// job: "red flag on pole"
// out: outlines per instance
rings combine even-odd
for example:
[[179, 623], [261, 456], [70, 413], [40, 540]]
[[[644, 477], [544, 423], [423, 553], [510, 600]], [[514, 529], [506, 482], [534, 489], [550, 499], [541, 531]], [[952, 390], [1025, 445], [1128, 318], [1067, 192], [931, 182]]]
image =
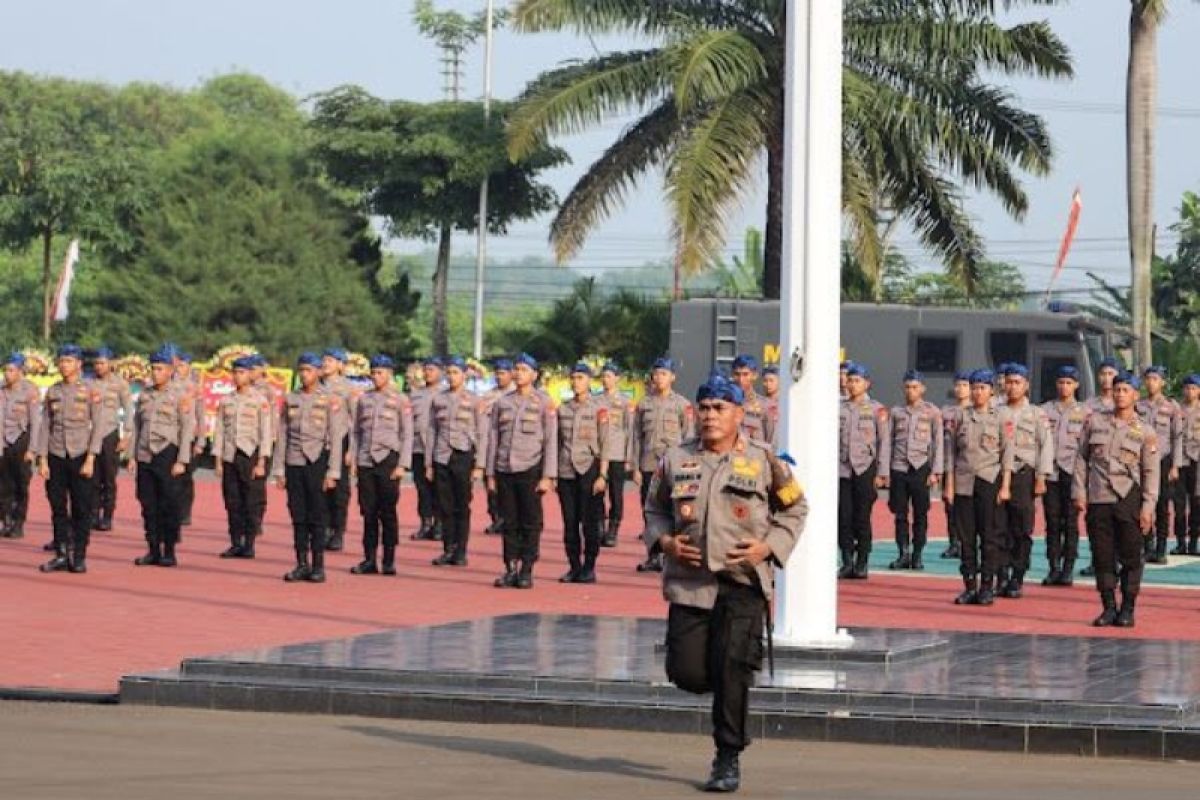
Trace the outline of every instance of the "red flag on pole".
[[1053, 287], [1063, 269], [1078, 229], [1082, 207], [1081, 191], [1077, 187], [1073, 195], [1067, 229], [1061, 244], [1057, 260], [1047, 290], [1047, 301], [1049, 300]]

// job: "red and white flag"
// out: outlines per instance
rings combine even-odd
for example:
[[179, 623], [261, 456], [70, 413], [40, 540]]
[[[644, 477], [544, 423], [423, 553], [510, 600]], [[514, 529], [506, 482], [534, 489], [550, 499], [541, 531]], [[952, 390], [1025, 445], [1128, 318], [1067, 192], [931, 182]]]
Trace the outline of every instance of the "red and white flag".
[[57, 322], [65, 321], [68, 317], [69, 311], [68, 301], [74, 277], [75, 269], [79, 259], [79, 240], [72, 240], [69, 245], [63, 267], [60, 274], [54, 296], [51, 318]]
[[1064, 267], [1077, 232], [1082, 209], [1082, 201], [1081, 192], [1077, 187], [1073, 195], [1067, 229], [1061, 244], [1057, 260], [1047, 290], [1047, 300], [1049, 300], [1054, 286]]

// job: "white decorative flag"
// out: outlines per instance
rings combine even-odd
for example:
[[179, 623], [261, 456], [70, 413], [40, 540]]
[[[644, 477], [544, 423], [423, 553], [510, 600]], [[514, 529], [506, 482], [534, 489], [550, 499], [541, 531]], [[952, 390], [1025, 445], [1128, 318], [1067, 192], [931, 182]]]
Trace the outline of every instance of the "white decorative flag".
[[73, 281], [76, 266], [79, 260], [79, 240], [71, 240], [54, 296], [52, 319], [57, 322], [65, 321], [68, 317], [69, 313], [68, 301]]

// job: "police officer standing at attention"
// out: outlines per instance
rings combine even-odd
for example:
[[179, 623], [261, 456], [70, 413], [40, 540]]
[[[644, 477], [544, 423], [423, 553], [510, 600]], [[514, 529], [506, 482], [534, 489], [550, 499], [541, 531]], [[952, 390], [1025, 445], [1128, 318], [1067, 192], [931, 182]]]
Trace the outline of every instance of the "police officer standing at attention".
[[43, 402], [43, 421], [34, 449], [39, 458], [39, 474], [45, 481], [52, 517], [55, 557], [40, 567], [41, 572], [70, 571], [74, 573], [86, 573], [86, 559], [95, 502], [95, 462], [102, 445], [102, 414], [100, 393], [84, 384], [81, 373], [83, 352], [77, 345], [67, 344], [59, 348], [56, 359], [62, 380], [48, 389]]
[[1004, 379], [1006, 402], [1000, 409], [1007, 436], [1012, 442], [1013, 463], [1009, 497], [1005, 505], [1005, 544], [1002, 563], [1003, 577], [1000, 590], [1003, 597], [1015, 599], [1021, 597], [1024, 577], [1029, 568], [1035, 512], [1035, 498], [1045, 494], [1047, 481], [1054, 471], [1054, 444], [1045, 412], [1028, 401], [1028, 370], [1023, 364], [1009, 364]]
[[774, 439], [773, 427], [767, 415], [763, 399], [756, 393], [754, 385], [758, 377], [758, 361], [752, 356], [743, 354], [736, 357], [732, 364], [732, 379], [742, 390], [744, 396], [743, 411], [743, 432], [750, 438], [769, 443]]
[[1145, 542], [1146, 562], [1156, 564], [1167, 564], [1166, 549], [1172, 522], [1170, 508], [1174, 509], [1174, 528], [1177, 539], [1186, 535], [1186, 514], [1183, 510], [1184, 499], [1181, 493], [1179, 466], [1182, 462], [1182, 417], [1179, 404], [1164, 394], [1167, 376], [1167, 367], [1155, 365], [1146, 368], [1143, 378], [1148, 395], [1137, 403], [1136, 411], [1144, 423], [1154, 428], [1160, 444], [1160, 485], [1158, 489], [1155, 525], [1155, 536], [1147, 535]]
[[324, 351], [322, 359], [322, 385], [340, 399], [346, 419], [345, 429], [347, 438], [343, 445], [344, 458], [342, 474], [334, 491], [328, 494], [329, 514], [326, 547], [328, 551], [342, 551], [351, 492], [350, 475], [354, 454], [348, 440], [354, 417], [356, 403], [361, 392], [345, 375], [346, 362], [350, 359], [347, 351], [341, 348], [330, 348]]
[[253, 361], [249, 356], [235, 359], [232, 365], [235, 392], [222, 398], [217, 411], [213, 448], [216, 474], [221, 481], [222, 493], [227, 515], [230, 547], [219, 555], [223, 558], [254, 558], [257, 529], [256, 510], [265, 504], [266, 481], [272, 450], [272, 422], [275, 417], [270, 401], [250, 383]]
[[413, 477], [418, 496], [418, 511], [421, 522], [418, 531], [410, 537], [415, 540], [437, 540], [441, 538], [442, 532], [438, 521], [435, 489], [429, 477], [428, 467], [432, 465], [432, 443], [427, 443], [424, 438], [428, 430], [429, 416], [434, 396], [441, 390], [443, 365], [440, 358], [434, 357], [425, 360], [422, 367], [425, 386], [410, 391], [410, 398], [413, 408], [413, 419], [415, 436], [413, 447]]
[[1186, 530], [1188, 539], [1178, 538], [1176, 547], [1171, 551], [1172, 555], [1200, 555], [1200, 480], [1200, 384], [1200, 374], [1190, 374], [1182, 381], [1184, 401], [1181, 405], [1182, 451], [1183, 461], [1180, 468], [1182, 491], [1186, 498], [1187, 518]]
[[96, 477], [98, 494], [96, 519], [93, 526], [96, 531], [111, 531], [117, 496], [117, 477], [120, 470], [120, 454], [128, 449], [131, 437], [120, 437], [120, 431], [122, 419], [127, 431], [132, 424], [134, 410], [132, 394], [128, 383], [114, 370], [112, 365], [113, 353], [109, 347], [100, 347], [95, 352], [92, 364], [94, 375], [92, 386], [100, 392], [102, 397], [103, 417], [102, 429], [104, 437], [101, 451], [96, 463]]
[[[197, 457], [203, 453], [204, 444], [203, 425], [204, 418], [200, 379], [199, 375], [193, 368], [193, 359], [190, 354], [172, 345], [168, 345], [163, 349], [172, 356], [175, 372], [175, 379], [183, 391], [191, 396], [194, 403], [196, 420], [193, 428], [196, 439], [192, 446], [193, 452]], [[195, 493], [194, 482], [195, 459], [190, 459], [181, 483], [180, 516], [180, 525], [185, 527], [191, 525]]]
[[12, 352], [4, 362], [4, 383], [0, 391], [0, 516], [4, 522], [0, 534], [6, 538], [23, 538], [29, 499], [29, 486], [36, 454], [31, 444], [39, 439], [42, 420], [42, 405], [40, 391], [24, 376], [25, 358], [21, 353]]
[[[971, 388], [971, 370], [961, 370], [955, 373], [952, 391], [953, 403], [943, 406], [941, 410], [945, 429], [944, 437], [953, 436], [964, 411], [971, 406], [970, 389]], [[961, 536], [956, 517], [953, 512], [952, 499], [945, 490], [945, 484], [943, 484], [942, 500], [947, 522], [948, 538], [948, 548], [941, 554], [941, 558], [954, 559], [961, 559]], [[950, 471], [954, 466], [947, 460], [945, 464], [946, 472]], [[948, 453], [948, 444], [943, 450]]]
[[778, 448], [778, 439], [780, 404], [780, 396], [779, 367], [775, 364], [764, 367], [762, 375], [762, 382], [764, 391], [763, 402], [766, 420], [766, 427], [772, 432], [771, 445]]
[[852, 361], [847, 368], [847, 398], [841, 402], [839, 420], [839, 489], [838, 512], [839, 538], [842, 565], [838, 578], [866, 579], [868, 575], [868, 561], [872, 545], [872, 510], [878, 496], [878, 489], [887, 486], [887, 472], [891, 463], [891, 438], [888, 408], [869, 397], [870, 373], [864, 365]]
[[300, 387], [286, 396], [275, 453], [274, 472], [277, 484], [282, 489], [286, 489], [288, 508], [293, 524], [296, 567], [283, 577], [287, 582], [308, 581], [318, 583], [325, 581], [324, 558], [328, 508], [327, 493], [332, 492], [342, 472], [342, 445], [345, 440], [345, 415], [339, 398], [320, 386], [321, 359], [314, 353], [307, 352], [298, 357], [297, 368]]
[[447, 387], [434, 395], [423, 439], [426, 443], [426, 479], [434, 485], [442, 535], [443, 553], [431, 562], [436, 566], [466, 566], [470, 526], [470, 511], [474, 481], [482, 479], [487, 456], [488, 418], [482, 413], [486, 403], [466, 389], [467, 365], [462, 357], [451, 357], [446, 362]]
[[734, 792], [740, 785], [739, 755], [750, 742], [747, 727], [748, 696], [757, 670], [761, 669], [763, 625], [773, 588], [773, 567], [785, 564], [802, 531], [807, 508], [802, 492], [789, 470], [764, 443], [743, 435], [742, 390], [718, 374], [698, 389], [700, 440], [669, 448], [653, 475], [648, 495], [646, 545], [665, 554], [664, 597], [669, 603], [666, 664], [667, 677], [679, 688], [696, 694], [713, 693], [712, 716], [716, 754], [705, 792]]
[[[1088, 535], [1093, 549], [1097, 588], [1101, 596], [1102, 612], [1092, 623], [1096, 626], [1133, 627], [1135, 607], [1144, 569], [1142, 535], [1153, 528], [1161, 463], [1158, 439], [1154, 426], [1141, 420], [1134, 409], [1138, 394], [1137, 377], [1122, 372], [1114, 380], [1112, 396], [1115, 408], [1093, 414], [1084, 425], [1074, 476], [1073, 495], [1077, 510], [1086, 513]], [[1120, 567], [1121, 604], [1118, 612], [1116, 597], [1118, 563]]]
[[498, 491], [502, 518], [505, 523], [503, 551], [506, 572], [493, 583], [498, 588], [531, 588], [534, 563], [538, 560], [543, 522], [542, 496], [552, 490], [558, 473], [557, 454], [557, 413], [553, 401], [534, 386], [538, 371], [538, 361], [523, 352], [515, 361], [514, 372], [515, 390], [494, 402], [488, 426], [488, 442], [486, 472], [489, 489]]
[[579, 362], [572, 368], [570, 379], [573, 397], [558, 408], [558, 460], [557, 489], [564, 525], [564, 544], [570, 570], [559, 579], [563, 583], [596, 583], [595, 567], [600, 547], [600, 504], [607, 485], [607, 476], [613, 454], [608, 437], [609, 424], [608, 407], [601, 401], [592, 397], [590, 388], [592, 373], [587, 363]]
[[[637, 469], [633, 477], [640, 490], [640, 497], [644, 516], [649, 483], [659, 459], [669, 449], [695, 437], [692, 403], [673, 390], [675, 375], [674, 361], [667, 357], [659, 357], [652, 365], [649, 385], [646, 395], [636, 407], [633, 425], [632, 461]], [[637, 571], [662, 571], [662, 553], [648, 553], [646, 561], [638, 565]]]
[[[271, 430], [270, 443], [273, 457], [278, 446], [281, 402], [281, 391], [269, 381], [267, 360], [260, 354], [256, 353], [248, 357], [251, 368], [251, 380], [253, 388], [265, 398], [270, 406]], [[255, 539], [262, 535], [264, 519], [268, 500], [266, 491], [259, 497], [254, 499], [260, 501], [253, 510], [254, 534]]]
[[993, 403], [995, 373], [987, 368], [972, 372], [970, 392], [973, 406], [963, 412], [951, 436], [947, 438], [945, 492], [953, 507], [961, 537], [961, 571], [965, 589], [955, 600], [956, 604], [992, 605], [995, 597], [995, 579], [1001, 565], [1004, 530], [1001, 503], [1009, 500], [1013, 456], [1010, 438], [1006, 432], [1000, 411]]
[[[891, 431], [892, 437], [889, 488], [889, 507], [895, 518], [895, 533], [899, 556], [888, 567], [894, 570], [907, 569], [924, 570], [922, 555], [927, 539], [930, 488], [939, 484], [943, 470], [944, 427], [941, 413], [935, 405], [924, 400], [925, 384], [922, 375], [914, 369], [903, 374], [904, 404], [891, 409]], [[909, 506], [913, 509], [910, 541]]]
[[[491, 409], [497, 399], [510, 392], [514, 389], [512, 376], [513, 364], [511, 359], [505, 358], [498, 358], [493, 364], [493, 373], [496, 385], [484, 395], [484, 401], [483, 414], [490, 419]], [[497, 494], [493, 491], [487, 489], [486, 493], [489, 517], [491, 522], [485, 533], [492, 534], [503, 534], [504, 525], [500, 514]]]
[[395, 553], [398, 542], [398, 524], [397, 507], [400, 495], [400, 483], [412, 462], [412, 449], [414, 437], [412, 404], [408, 397], [397, 389], [394, 379], [395, 362], [388, 356], [380, 354], [370, 360], [372, 388], [358, 398], [351, 441], [354, 446], [359, 504], [363, 520], [363, 561], [349, 570], [354, 574], [377, 574], [381, 569], [376, 561], [381, 531], [383, 548], [382, 571], [384, 575], [395, 575]]
[[[633, 431], [634, 405], [618, 388], [622, 369], [611, 361], [603, 365], [600, 375], [603, 392], [597, 399], [607, 410], [608, 422], [608, 439], [611, 456], [608, 469], [607, 484], [607, 515], [601, 513], [601, 518], [607, 517], [607, 526], [601, 537], [601, 546], [610, 548], [616, 546], [623, 516], [626, 475], [633, 469]], [[604, 498], [602, 494], [599, 501], [603, 510]]]
[[[1091, 412], [1113, 409], [1113, 388], [1114, 380], [1119, 373], [1123, 371], [1118, 360], [1112, 357], [1105, 357], [1099, 363], [1096, 369], [1097, 394], [1087, 400], [1085, 404]], [[1086, 577], [1095, 577], [1094, 560], [1081, 570], [1080, 575]]]
[[136, 481], [137, 496], [142, 509], [143, 523], [148, 552], [134, 561], [136, 565], [177, 566], [176, 551], [180, 525], [181, 484], [192, 456], [195, 437], [195, 395], [172, 383], [173, 364], [170, 351], [161, 350], [150, 356], [151, 382], [139, 394], [131, 425], [132, 453], [128, 468], [137, 470]]
[[1047, 481], [1043, 502], [1046, 525], [1046, 543], [1049, 573], [1042, 583], [1046, 586], [1073, 586], [1073, 571], [1078, 552], [1079, 533], [1077, 513], [1071, 497], [1074, 469], [1084, 424], [1092, 412], [1077, 399], [1078, 372], [1075, 367], [1067, 365], [1059, 368], [1056, 374], [1057, 400], [1046, 402], [1042, 407], [1050, 425], [1054, 454], [1054, 467]]

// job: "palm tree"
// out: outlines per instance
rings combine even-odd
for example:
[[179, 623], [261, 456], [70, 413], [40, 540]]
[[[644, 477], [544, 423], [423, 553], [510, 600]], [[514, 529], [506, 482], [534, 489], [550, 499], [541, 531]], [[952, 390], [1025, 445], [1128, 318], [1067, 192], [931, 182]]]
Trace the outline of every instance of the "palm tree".
[[[649, 38], [655, 43], [642, 49], [600, 55], [546, 72], [529, 85], [510, 124], [510, 153], [518, 157], [552, 136], [575, 133], [615, 115], [634, 111], [641, 115], [579, 180], [552, 222], [550, 237], [560, 262], [575, 255], [592, 229], [615, 209], [645, 172], [662, 168], [680, 265], [691, 274], [712, 261], [724, 243], [727, 214], [755, 183], [764, 153], [768, 180], [764, 292], [778, 298], [782, 251], [782, 191], [784, 132], [785, 0], [517, 0], [512, 14], [516, 29], [528, 32], [570, 30], [583, 34], [624, 34]], [[963, 207], [959, 181], [991, 191], [1019, 219], [1028, 201], [1013, 168], [1041, 175], [1048, 170], [1052, 149], [1043, 121], [1015, 106], [1009, 93], [983, 82], [981, 72], [1062, 77], [1073, 74], [1068, 50], [1043, 21], [1003, 28], [994, 19], [998, 7], [1051, 3], [1057, 0], [845, 0], [843, 205], [857, 255], [876, 281], [885, 256], [880, 208], [902, 216], [968, 289], [984, 248]]]

